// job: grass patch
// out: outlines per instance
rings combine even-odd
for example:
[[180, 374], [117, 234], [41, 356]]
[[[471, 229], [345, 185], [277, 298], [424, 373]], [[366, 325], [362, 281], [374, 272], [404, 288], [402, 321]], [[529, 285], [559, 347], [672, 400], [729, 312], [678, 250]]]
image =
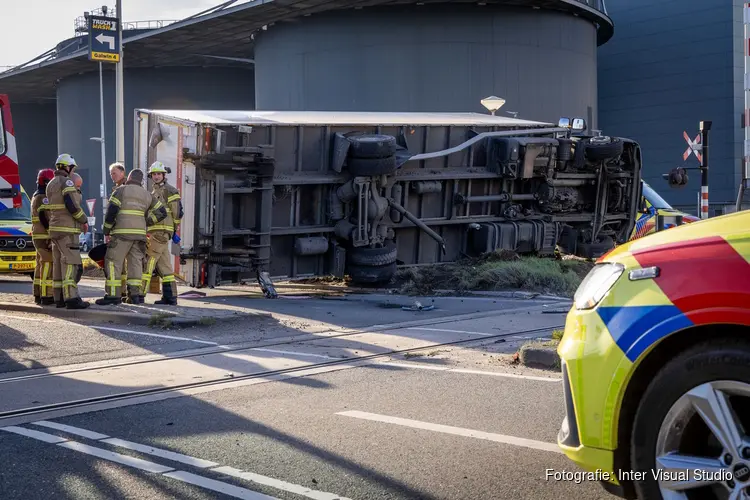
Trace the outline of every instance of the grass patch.
[[396, 277], [401, 293], [412, 295], [433, 295], [435, 290], [446, 289], [457, 292], [480, 291], [519, 290], [572, 297], [583, 278], [593, 266], [593, 262], [574, 258], [547, 258], [528, 256], [520, 256], [512, 252], [498, 251], [476, 259], [466, 259], [452, 264], [424, 267], [414, 267], [399, 270]]
[[152, 314], [149, 320], [148, 326], [156, 328], [156, 327], [167, 328], [171, 327], [173, 325], [172, 320], [172, 316], [168, 314], [160, 313], [155, 313], [157, 314]]
[[552, 340], [561, 341], [564, 333], [564, 331], [559, 329], [553, 331], [551, 336], [552, 338]]
[[212, 326], [216, 324], [216, 318], [212, 317], [201, 317], [198, 323], [203, 326]]

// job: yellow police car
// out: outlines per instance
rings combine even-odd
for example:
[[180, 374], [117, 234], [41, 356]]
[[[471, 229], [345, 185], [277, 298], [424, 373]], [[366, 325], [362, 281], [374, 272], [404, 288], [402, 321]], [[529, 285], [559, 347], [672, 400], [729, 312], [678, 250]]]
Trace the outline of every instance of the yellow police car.
[[[676, 210], [666, 201], [649, 185], [644, 180], [642, 183], [642, 203], [640, 212], [636, 220], [636, 223], [629, 239], [633, 240], [647, 235], [656, 232], [657, 216], [661, 215], [671, 217], [678, 216], [682, 216], [682, 223], [688, 223], [700, 221], [698, 217]], [[675, 222], [665, 221], [664, 228], [667, 229], [673, 227]]]
[[18, 208], [0, 207], [0, 273], [20, 273], [33, 275], [36, 263], [36, 254], [32, 239], [31, 206], [29, 197], [22, 187], [22, 205]]
[[571, 460], [587, 471], [596, 472], [606, 490], [627, 498], [699, 499], [750, 498], [750, 307], [750, 210], [685, 225], [629, 242], [603, 256], [577, 289], [559, 348], [566, 413], [558, 437], [558, 444]]

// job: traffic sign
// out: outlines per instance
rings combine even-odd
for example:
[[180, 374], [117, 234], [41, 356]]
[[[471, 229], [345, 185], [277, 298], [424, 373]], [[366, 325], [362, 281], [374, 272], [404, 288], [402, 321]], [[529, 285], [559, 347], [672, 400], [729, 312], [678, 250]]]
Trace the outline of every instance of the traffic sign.
[[95, 205], [96, 199], [87, 199], [86, 202], [88, 206], [89, 214], [93, 215], [94, 211], [94, 207]]
[[121, 41], [119, 37], [118, 27], [119, 19], [101, 16], [88, 16], [88, 26], [89, 60], [114, 63], [120, 62], [120, 51]]
[[88, 224], [92, 229], [96, 224], [96, 217], [88, 217]]

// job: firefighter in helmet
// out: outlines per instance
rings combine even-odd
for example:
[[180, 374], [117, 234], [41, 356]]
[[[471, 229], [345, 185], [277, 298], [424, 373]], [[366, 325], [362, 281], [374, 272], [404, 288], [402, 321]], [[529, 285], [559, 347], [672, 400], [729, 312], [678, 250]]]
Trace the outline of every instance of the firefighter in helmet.
[[121, 277], [126, 258], [127, 258], [127, 302], [134, 304], [144, 303], [141, 287], [144, 254], [146, 249], [146, 224], [156, 224], [165, 219], [167, 215], [166, 210], [162, 203], [142, 186], [143, 180], [143, 172], [137, 169], [130, 172], [125, 184], [115, 189], [110, 198], [105, 218], [104, 233], [110, 237], [105, 258], [105, 297], [96, 301], [96, 305], [109, 305], [121, 303]]
[[156, 161], [150, 166], [148, 174], [154, 184], [152, 194], [166, 206], [167, 216], [163, 221], [147, 226], [149, 235], [146, 261], [143, 274], [143, 289], [146, 294], [155, 269], [162, 281], [162, 298], [154, 303], [164, 305], [177, 305], [177, 288], [171, 262], [172, 258], [169, 249], [169, 241], [171, 240], [177, 245], [180, 240], [178, 233], [181, 219], [184, 214], [179, 191], [166, 180], [167, 169], [162, 162]]
[[69, 177], [77, 166], [75, 159], [70, 154], [61, 154], [56, 160], [54, 177], [46, 186], [47, 210], [49, 214], [49, 232], [53, 256], [53, 292], [57, 307], [66, 307], [70, 309], [86, 309], [90, 304], [82, 300], [79, 294], [77, 285], [83, 273], [82, 263], [79, 246], [79, 233], [88, 231], [87, 218], [81, 206], [81, 196], [77, 191], [74, 180]]
[[31, 204], [32, 230], [32, 239], [36, 252], [36, 265], [34, 274], [33, 291], [35, 302], [42, 305], [50, 305], [55, 303], [53, 296], [54, 283], [52, 278], [53, 254], [48, 230], [49, 226], [49, 214], [47, 209], [49, 205], [46, 195], [46, 188], [48, 184], [54, 177], [54, 169], [43, 169], [38, 172], [37, 181], [37, 189], [32, 197]]

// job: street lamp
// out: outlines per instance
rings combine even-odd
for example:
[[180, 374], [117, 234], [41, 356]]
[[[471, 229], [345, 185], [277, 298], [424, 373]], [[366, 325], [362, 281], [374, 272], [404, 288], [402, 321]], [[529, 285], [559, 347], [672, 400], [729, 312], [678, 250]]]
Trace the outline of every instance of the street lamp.
[[496, 111], [502, 107], [506, 103], [505, 99], [498, 97], [493, 95], [489, 97], [485, 98], [480, 101], [483, 106], [489, 111], [490, 111], [492, 115], [495, 115]]

